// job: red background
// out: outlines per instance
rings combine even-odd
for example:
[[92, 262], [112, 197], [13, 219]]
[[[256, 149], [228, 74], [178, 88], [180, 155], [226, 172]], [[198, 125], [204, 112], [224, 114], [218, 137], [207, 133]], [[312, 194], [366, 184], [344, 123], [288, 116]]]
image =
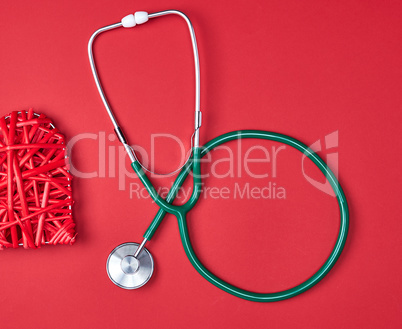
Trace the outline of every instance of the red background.
[[[203, 122], [201, 137], [202, 144], [222, 133], [238, 129], [262, 129], [288, 134], [309, 145], [335, 131], [339, 132], [339, 178], [350, 205], [350, 232], [344, 251], [336, 265], [322, 281], [310, 290], [290, 300], [265, 304], [241, 300], [216, 288], [205, 280], [192, 268], [183, 251], [174, 217], [168, 216], [148, 246], [155, 259], [155, 272], [149, 283], [139, 290], [127, 291], [114, 286], [107, 277], [105, 263], [109, 252], [121, 242], [140, 241], [157, 208], [149, 199], [130, 198], [129, 190], [119, 190], [118, 177], [76, 178], [73, 186], [76, 203], [74, 209], [78, 235], [74, 246], [47, 246], [37, 250], [7, 250], [0, 252], [0, 328], [120, 328], [124, 327], [171, 328], [262, 328], [345, 328], [401, 328], [401, 250], [400, 153], [402, 4], [398, 1], [179, 1], [80, 1], [2, 1], [0, 9], [0, 103], [1, 115], [31, 107], [50, 116], [69, 139], [81, 133], [112, 133], [112, 128], [96, 90], [89, 66], [86, 47], [90, 35], [99, 27], [117, 22], [124, 16], [137, 10], [152, 12], [173, 8], [185, 12], [194, 24], [200, 52]], [[289, 288], [303, 281], [318, 269], [329, 254], [336, 238], [339, 216], [335, 200], [308, 183], [302, 175], [300, 154], [288, 147], [278, 158], [278, 175], [269, 180], [286, 189], [286, 200], [201, 199], [189, 216], [190, 235], [199, 258], [217, 275], [243, 288], [263, 292], [271, 292]], [[171, 133], [188, 144], [193, 122], [193, 70], [190, 43], [185, 24], [177, 17], [164, 17], [131, 30], [120, 29], [101, 36], [95, 42], [96, 59], [105, 88], [131, 144], [139, 144], [149, 152], [151, 133]], [[99, 171], [99, 139], [78, 142], [72, 152], [73, 164], [82, 171]], [[178, 146], [168, 140], [160, 140], [157, 146], [156, 169], [168, 172], [178, 166]], [[235, 183], [262, 186], [268, 181], [251, 179], [243, 173], [242, 177], [221, 179], [210, 177], [204, 181], [206, 186], [233, 187]], [[247, 147], [257, 144], [269, 148], [276, 143], [244, 142], [244, 150], [240, 155], [235, 142], [229, 145], [236, 155], [243, 156]], [[271, 172], [264, 165], [254, 164], [254, 172]], [[224, 150], [212, 154], [213, 161], [225, 155]], [[312, 177], [319, 177], [311, 165], [307, 170]], [[167, 187], [170, 179], [154, 181]], [[117, 147], [119, 143], [107, 141], [106, 146]], [[138, 183], [138, 178], [130, 178], [125, 183]], [[319, 154], [325, 159], [328, 152], [324, 150]]]

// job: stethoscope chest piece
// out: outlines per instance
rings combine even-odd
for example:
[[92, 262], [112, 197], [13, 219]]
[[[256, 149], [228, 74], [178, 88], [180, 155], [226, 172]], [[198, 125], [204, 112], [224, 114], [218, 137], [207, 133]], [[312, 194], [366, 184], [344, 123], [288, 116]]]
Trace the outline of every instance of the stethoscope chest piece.
[[151, 253], [144, 247], [136, 258], [134, 256], [139, 246], [137, 243], [125, 243], [116, 247], [110, 254], [107, 260], [106, 269], [107, 267], [107, 273], [112, 282], [123, 289], [135, 289], [139, 288], [149, 281], [152, 275], [154, 267], [154, 263]]

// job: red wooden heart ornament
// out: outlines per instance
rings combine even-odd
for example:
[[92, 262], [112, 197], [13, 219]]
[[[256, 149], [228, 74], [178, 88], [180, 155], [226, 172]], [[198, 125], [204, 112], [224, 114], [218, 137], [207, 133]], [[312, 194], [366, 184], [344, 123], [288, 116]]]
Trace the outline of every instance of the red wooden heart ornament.
[[73, 202], [71, 184], [72, 176], [68, 171], [65, 138], [53, 124], [51, 120], [43, 114], [37, 114], [31, 109], [27, 111], [14, 112], [0, 119], [0, 249], [22, 246], [26, 248], [37, 248], [44, 244], [73, 244], [75, 240], [75, 225], [72, 215], [72, 206]]

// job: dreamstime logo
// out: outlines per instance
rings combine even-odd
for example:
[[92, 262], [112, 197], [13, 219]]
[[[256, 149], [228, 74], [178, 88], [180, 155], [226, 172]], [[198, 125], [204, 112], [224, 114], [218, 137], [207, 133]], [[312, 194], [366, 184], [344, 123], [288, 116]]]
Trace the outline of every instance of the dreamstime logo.
[[[335, 197], [334, 191], [327, 177], [326, 176], [325, 182], [320, 182], [311, 177], [306, 173], [304, 164], [307, 157], [307, 155], [303, 153], [302, 162], [302, 171], [305, 178], [309, 183], [318, 189], [327, 194]], [[338, 152], [330, 152], [332, 153], [327, 153], [325, 161], [336, 177], [338, 177], [338, 164], [339, 166]], [[338, 130], [325, 136], [325, 150], [333, 150], [337, 148], [339, 144], [339, 135]], [[321, 140], [317, 140], [317, 141], [310, 145], [309, 148], [315, 152], [319, 152], [323, 150]]]

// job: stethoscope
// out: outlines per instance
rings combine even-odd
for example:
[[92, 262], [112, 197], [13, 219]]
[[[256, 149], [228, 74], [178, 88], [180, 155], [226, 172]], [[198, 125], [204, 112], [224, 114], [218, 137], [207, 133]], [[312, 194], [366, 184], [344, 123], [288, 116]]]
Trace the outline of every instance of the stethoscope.
[[[108, 275], [112, 282], [123, 289], [136, 289], [148, 282], [152, 275], [154, 268], [154, 262], [151, 254], [144, 245], [152, 238], [167, 212], [177, 217], [182, 243], [187, 256], [194, 268], [206, 279], [219, 288], [235, 296], [252, 301], [265, 302], [279, 301], [298, 295], [318, 283], [329, 271], [334, 265], [341, 253], [346, 241], [349, 223], [349, 215], [347, 203], [344, 193], [335, 176], [322, 159], [308, 147], [294, 138], [281, 134], [272, 132], [255, 130], [243, 130], [230, 132], [214, 138], [201, 148], [199, 142], [199, 130], [201, 126], [200, 95], [200, 76], [198, 52], [195, 34], [192, 24], [186, 15], [176, 10], [169, 10], [150, 14], [142, 11], [124, 17], [120, 22], [103, 27], [94, 32], [88, 43], [88, 54], [93, 76], [101, 98], [114, 127], [115, 132], [119, 140], [123, 145], [131, 161], [131, 165], [152, 198], [160, 208], [143, 236], [142, 244], [132, 243], [124, 243], [116, 247], [109, 255], [106, 265]], [[314, 163], [328, 179], [337, 199], [340, 212], [340, 225], [337, 240], [329, 257], [316, 273], [302, 283], [294, 287], [283, 291], [271, 293], [257, 293], [241, 289], [230, 284], [217, 277], [204, 266], [197, 257], [192, 247], [189, 236], [186, 218], [187, 213], [194, 207], [200, 197], [201, 185], [200, 159], [216, 147], [227, 142], [245, 138], [269, 140], [286, 144], [300, 151]], [[193, 49], [195, 68], [195, 84], [196, 88], [195, 101], [195, 126], [192, 138], [192, 153], [181, 169], [165, 200], [159, 195], [145, 173], [146, 169], [138, 160], [133, 150], [127, 141], [115, 117], [103, 91], [94, 60], [92, 48], [94, 39], [101, 33], [120, 27], [131, 28], [138, 24], [142, 24], [153, 18], [170, 14], [178, 15], [185, 20], [189, 28]], [[191, 171], [193, 175], [193, 190], [189, 199], [185, 204], [178, 206], [172, 204], [180, 188]]]

